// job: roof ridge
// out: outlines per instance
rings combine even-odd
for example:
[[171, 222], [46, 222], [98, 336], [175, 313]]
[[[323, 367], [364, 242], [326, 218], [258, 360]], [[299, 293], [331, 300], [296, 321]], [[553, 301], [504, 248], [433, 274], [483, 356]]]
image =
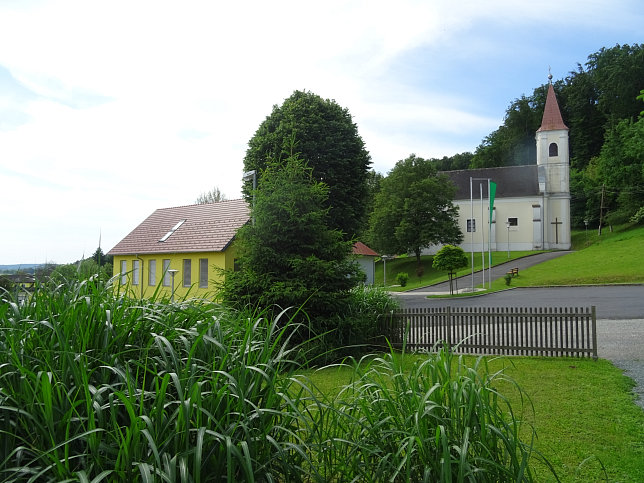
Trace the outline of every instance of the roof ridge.
[[185, 205], [181, 205], [159, 208], [156, 210], [167, 210], [171, 209], [184, 208], [202, 206], [208, 206], [222, 204], [232, 202], [246, 201], [242, 198], [237, 198], [230, 200], [223, 200], [215, 202], [209, 203], [194, 203]]
[[450, 173], [467, 172], [497, 169], [520, 168], [528, 166], [537, 166], [536, 161], [535, 163], [525, 164], [520, 165], [500, 166], [491, 167], [473, 168], [467, 169], [453, 170], [439, 171], [439, 173]]

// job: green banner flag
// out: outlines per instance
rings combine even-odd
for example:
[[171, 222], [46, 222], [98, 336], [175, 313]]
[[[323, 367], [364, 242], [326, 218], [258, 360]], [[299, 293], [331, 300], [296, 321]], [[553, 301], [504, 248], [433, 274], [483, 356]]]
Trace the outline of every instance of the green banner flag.
[[489, 186], [489, 197], [490, 203], [489, 207], [490, 217], [490, 224], [492, 224], [494, 203], [496, 191], [497, 186], [495, 182], [490, 181]]

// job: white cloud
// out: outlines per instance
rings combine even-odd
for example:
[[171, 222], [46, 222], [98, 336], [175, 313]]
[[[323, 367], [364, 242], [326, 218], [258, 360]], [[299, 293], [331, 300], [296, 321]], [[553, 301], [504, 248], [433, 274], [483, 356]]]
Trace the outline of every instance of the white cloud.
[[[11, 73], [13, 90], [0, 90], [0, 165], [4, 199], [20, 200], [20, 208], [3, 203], [0, 214], [15, 230], [0, 239], [0, 263], [42, 261], [44, 256], [66, 263], [94, 250], [99, 230], [107, 250], [157, 207], [191, 203], [199, 194], [217, 186], [229, 197], [238, 197], [245, 145], [271, 109], [297, 89], [307, 89], [350, 109], [377, 169], [384, 172], [412, 152], [424, 157], [439, 157], [472, 149], [500, 123], [509, 101], [545, 80], [545, 58], [556, 57], [563, 63], [561, 75], [601, 47], [638, 38], [643, 18], [638, 5], [630, 1], [544, 1], [538, 5], [510, 0], [481, 1], [358, 1], [330, 0], [326, 2], [277, 1], [215, 2], [124, 1], [44, 0], [0, 4], [0, 66]], [[573, 57], [558, 42], [574, 33], [580, 38]], [[482, 95], [497, 90], [494, 98]], [[602, 31], [610, 41], [599, 40]]]

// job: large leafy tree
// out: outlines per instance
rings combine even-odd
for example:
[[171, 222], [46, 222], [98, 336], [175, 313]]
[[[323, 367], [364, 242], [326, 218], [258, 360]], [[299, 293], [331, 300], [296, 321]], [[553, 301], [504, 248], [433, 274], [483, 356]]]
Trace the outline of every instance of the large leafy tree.
[[626, 44], [622, 45], [618, 44], [611, 48], [603, 48], [588, 57], [586, 65], [598, 92], [598, 107], [609, 122], [610, 128], [623, 119], [636, 119], [640, 110], [640, 105], [635, 101], [641, 89], [644, 76], [644, 45], [638, 44], [630, 45]]
[[[506, 111], [504, 122], [499, 128], [486, 137], [476, 150], [471, 162], [471, 168], [477, 168], [533, 164], [536, 160], [536, 148], [534, 140], [535, 132], [539, 128], [546, 97], [546, 86], [540, 86], [529, 97], [523, 96], [513, 101]], [[554, 85], [557, 90], [560, 86]]]
[[[298, 154], [312, 170], [312, 176], [319, 181], [323, 181], [328, 187], [329, 222], [331, 227], [342, 231], [346, 239], [353, 237], [363, 229], [365, 214], [364, 208], [368, 192], [367, 183], [370, 157], [348, 110], [335, 102], [306, 91], [296, 91], [279, 106], [274, 106], [271, 114], [264, 120], [250, 140], [244, 161], [244, 171], [256, 170], [259, 175], [266, 168], [268, 159], [277, 161], [286, 159], [293, 154]], [[247, 183], [244, 189], [246, 196], [250, 197], [251, 184]]]
[[564, 86], [559, 96], [562, 111], [567, 120], [567, 124], [570, 129], [570, 157], [571, 167], [582, 170], [586, 168], [591, 159], [599, 154], [602, 146], [606, 120], [605, 116], [598, 107], [599, 93], [591, 74], [585, 71], [579, 63], [577, 71], [573, 72], [566, 78]]
[[644, 204], [644, 116], [637, 121], [624, 119], [608, 132], [600, 156], [592, 161], [596, 163], [598, 174], [609, 200], [613, 201], [612, 213], [609, 217], [609, 221], [619, 223], [628, 221]]
[[345, 309], [350, 289], [364, 278], [357, 265], [351, 258], [352, 242], [343, 240], [341, 232], [328, 226], [329, 209], [327, 203], [329, 189], [326, 184], [316, 180], [310, 168], [297, 156], [290, 156], [282, 162], [267, 164], [261, 175], [252, 214], [252, 222], [241, 228], [237, 235], [237, 245], [241, 270], [227, 274], [223, 287], [224, 302], [237, 306], [259, 307], [270, 311], [303, 306], [310, 319], [327, 320]]
[[421, 250], [435, 244], [458, 244], [464, 239], [457, 222], [458, 210], [452, 201], [456, 188], [446, 176], [438, 174], [431, 161], [412, 155], [406, 159], [398, 162], [382, 182], [380, 192], [376, 195], [374, 210], [370, 219], [370, 239], [376, 249], [386, 254], [414, 253], [420, 266]]

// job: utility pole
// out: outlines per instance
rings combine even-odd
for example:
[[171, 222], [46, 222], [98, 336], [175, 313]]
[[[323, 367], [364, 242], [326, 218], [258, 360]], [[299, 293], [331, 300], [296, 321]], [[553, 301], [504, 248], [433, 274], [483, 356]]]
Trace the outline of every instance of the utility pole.
[[600, 212], [599, 223], [598, 232], [598, 236], [601, 236], [602, 224], [602, 218], [604, 206], [604, 198], [605, 186], [606, 185], [602, 184], [602, 191], [601, 195]]

